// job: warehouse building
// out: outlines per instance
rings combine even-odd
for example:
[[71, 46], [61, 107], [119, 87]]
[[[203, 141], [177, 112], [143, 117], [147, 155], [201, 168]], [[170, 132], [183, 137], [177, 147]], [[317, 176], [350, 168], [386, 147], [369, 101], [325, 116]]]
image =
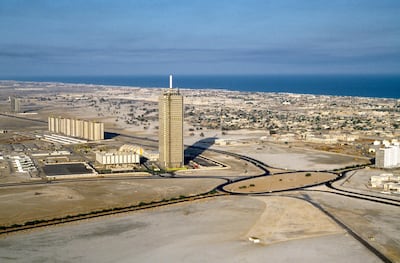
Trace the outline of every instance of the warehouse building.
[[132, 152], [123, 152], [117, 151], [119, 152], [97, 152], [96, 155], [96, 161], [101, 164], [104, 165], [128, 164], [140, 164], [140, 155], [136, 153]]

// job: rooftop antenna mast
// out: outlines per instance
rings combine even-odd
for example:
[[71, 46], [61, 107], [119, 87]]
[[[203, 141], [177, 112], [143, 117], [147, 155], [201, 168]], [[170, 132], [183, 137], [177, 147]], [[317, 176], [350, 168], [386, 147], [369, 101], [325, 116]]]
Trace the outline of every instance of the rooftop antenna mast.
[[172, 85], [173, 77], [171, 73], [169, 76], [169, 89], [172, 90]]

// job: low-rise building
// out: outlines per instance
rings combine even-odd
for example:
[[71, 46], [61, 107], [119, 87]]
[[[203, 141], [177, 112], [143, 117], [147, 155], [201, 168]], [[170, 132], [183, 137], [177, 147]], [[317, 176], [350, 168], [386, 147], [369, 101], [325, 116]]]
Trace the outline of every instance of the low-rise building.
[[132, 152], [125, 152], [118, 151], [114, 152], [97, 152], [96, 155], [96, 161], [103, 165], [107, 165], [126, 164], [140, 164], [140, 155], [136, 153]]
[[143, 148], [137, 145], [127, 144], [125, 144], [121, 146], [119, 150], [121, 152], [128, 152], [135, 153], [141, 155], [143, 155], [143, 151], [144, 152]]
[[392, 180], [393, 178], [393, 174], [381, 174], [379, 175], [371, 176], [370, 178], [370, 182], [372, 187], [375, 188], [383, 187], [383, 184]]
[[393, 191], [397, 192], [400, 191], [400, 176], [397, 176], [390, 173], [383, 173], [383, 174], [372, 176], [370, 178], [370, 184], [372, 188], [383, 188], [383, 190], [388, 191]]
[[24, 173], [35, 172], [37, 171], [37, 169], [34, 163], [30, 157], [25, 155], [20, 155], [22, 156], [12, 156], [11, 158], [13, 163], [14, 169], [18, 172]]
[[386, 183], [383, 186], [384, 191], [395, 192], [400, 192], [400, 183], [390, 182]]
[[154, 162], [158, 161], [159, 157], [159, 152], [157, 151], [151, 151], [147, 150], [143, 152], [143, 157], [144, 157], [150, 161]]

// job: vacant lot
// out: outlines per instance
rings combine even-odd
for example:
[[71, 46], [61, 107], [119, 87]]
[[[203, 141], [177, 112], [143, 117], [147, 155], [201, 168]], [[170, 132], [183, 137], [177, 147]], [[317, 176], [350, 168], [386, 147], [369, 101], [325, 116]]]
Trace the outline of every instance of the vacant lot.
[[[329, 262], [361, 262], [366, 263], [381, 262], [357, 241], [345, 233], [326, 216], [308, 203], [291, 198], [271, 197], [258, 198], [230, 196], [187, 203], [99, 219], [85, 221], [79, 224], [72, 224], [26, 233], [14, 235], [0, 239], [0, 261], [5, 262], [78, 262], [246, 262], [295, 262], [300, 263]], [[262, 239], [262, 243], [256, 244], [248, 241], [249, 235], [256, 235]]]
[[276, 191], [301, 187], [326, 182], [335, 178], [336, 178], [336, 175], [331, 173], [315, 172], [297, 172], [295, 173], [291, 173], [279, 174], [267, 176], [260, 177], [252, 179], [240, 181], [236, 183], [228, 185], [224, 189], [231, 192], [240, 193], [254, 193]]
[[[25, 131], [29, 131], [37, 129], [47, 129], [47, 123], [44, 123], [39, 121], [35, 121], [27, 119], [24, 119], [24, 117], [18, 118], [10, 117], [2, 115], [0, 115], [0, 129], [10, 130]], [[34, 118], [31, 116], [25, 116], [28, 118]]]
[[142, 201], [158, 201], [164, 199], [168, 199], [182, 195], [187, 196], [210, 191], [216, 186], [225, 181], [217, 179], [149, 179], [117, 180], [85, 182], [85, 181], [70, 183], [54, 183], [45, 185], [31, 186], [8, 187], [0, 190], [0, 225], [11, 225], [39, 219], [49, 219], [64, 216], [77, 214], [101, 209], [133, 205], [137, 204]]
[[306, 170], [310, 171], [315, 170], [331, 170], [357, 164], [367, 163], [370, 161], [366, 158], [347, 155], [318, 151], [305, 148], [298, 148], [264, 142], [266, 143], [260, 144], [233, 146], [213, 146], [219, 149], [233, 152], [249, 156], [264, 162], [273, 167], [290, 170]]

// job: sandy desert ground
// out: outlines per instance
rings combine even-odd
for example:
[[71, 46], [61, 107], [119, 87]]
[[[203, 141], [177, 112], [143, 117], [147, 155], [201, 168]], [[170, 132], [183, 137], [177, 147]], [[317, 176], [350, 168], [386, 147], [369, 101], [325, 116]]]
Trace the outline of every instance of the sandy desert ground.
[[224, 190], [235, 193], [262, 193], [274, 191], [281, 191], [287, 189], [291, 189], [308, 185], [318, 184], [335, 179], [337, 175], [331, 173], [313, 172], [298, 172], [294, 173], [286, 173], [260, 177], [252, 179], [244, 180], [234, 183], [224, 187]]
[[[289, 198], [271, 197], [258, 198], [244, 197], [220, 197], [213, 200], [195, 202], [97, 220], [92, 220], [33, 232], [28, 234], [24, 233], [0, 239], [0, 258], [2, 262], [173, 262], [332, 262], [381, 262], [375, 256], [342, 230], [326, 216], [309, 205], [301, 205], [302, 201], [288, 202]], [[256, 245], [248, 240], [249, 235], [257, 235], [263, 240]], [[309, 224], [311, 217], [321, 220], [321, 226]], [[266, 214], [273, 214], [272, 218]]]
[[338, 219], [366, 240], [373, 246], [383, 253], [393, 262], [400, 262], [400, 215], [398, 207], [388, 205], [335, 195], [327, 193], [309, 191], [302, 194], [303, 197], [321, 205], [327, 211], [333, 214]]
[[110, 181], [58, 183], [53, 183], [49, 185], [9, 187], [0, 191], [0, 205], [1, 209], [0, 218], [0, 225], [4, 225], [20, 224], [29, 221], [40, 219], [48, 219], [98, 210], [101, 209], [126, 206], [135, 205], [141, 202], [158, 201], [175, 197], [193, 195], [210, 191], [218, 185], [225, 181], [217, 179], [169, 179], [142, 179]]

